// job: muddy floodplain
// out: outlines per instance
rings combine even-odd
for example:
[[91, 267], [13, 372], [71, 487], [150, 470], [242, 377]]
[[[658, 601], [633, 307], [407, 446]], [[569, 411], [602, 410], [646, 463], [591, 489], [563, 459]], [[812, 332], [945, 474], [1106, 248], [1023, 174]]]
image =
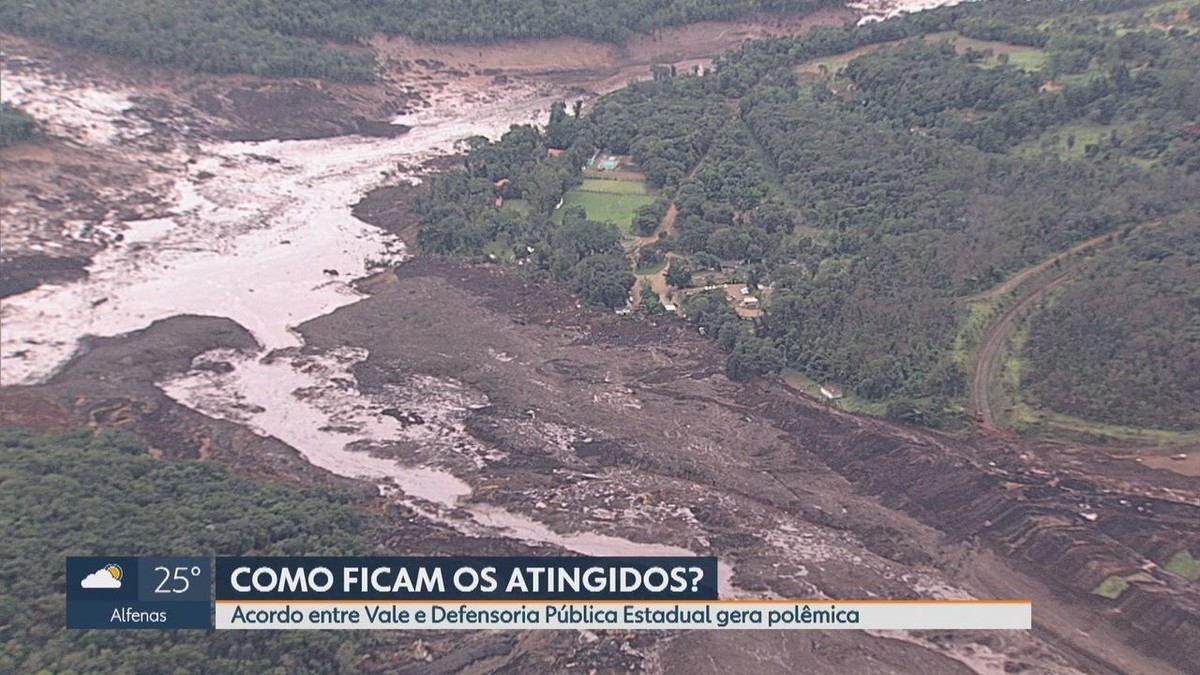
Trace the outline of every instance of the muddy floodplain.
[[[815, 672], [874, 669], [885, 663], [892, 672], [996, 672], [1037, 666], [1049, 672], [1173, 672], [1195, 663], [1195, 600], [1168, 574], [1149, 569], [1124, 597], [1120, 614], [1088, 591], [1109, 574], [1131, 574], [1183, 539], [1196, 546], [1200, 515], [1181, 477], [1142, 470], [1099, 482], [1087, 462], [996, 439], [967, 442], [843, 414], [771, 382], [736, 384], [722, 376], [720, 354], [682, 320], [639, 321], [579, 308], [571, 296], [494, 267], [461, 267], [417, 258], [359, 284], [369, 297], [300, 326], [305, 345], [262, 356], [251, 334], [225, 318], [176, 317], [126, 336], [93, 340], [48, 384], [0, 391], [0, 411], [9, 420], [59, 417], [134, 429], [167, 455], [217, 458], [254, 475], [305, 482], [350, 484], [271, 435], [270, 402], [239, 399], [236, 377], [279, 364], [311, 378], [282, 394], [338, 413], [309, 421], [327, 432], [340, 416], [362, 427], [379, 424], [369, 441], [350, 445], [368, 472], [373, 462], [432, 471], [432, 482], [382, 485], [379, 509], [390, 529], [385, 548], [409, 554], [570, 553], [619, 542], [717, 555], [732, 573], [722, 594], [764, 597], [1029, 597], [1036, 604], [1033, 633], [744, 633], [606, 636], [518, 635], [470, 638], [465, 645], [430, 635], [414, 668], [456, 673], [467, 662], [514, 665], [534, 653], [546, 673], [572, 662], [683, 673], [711, 664], [728, 672], [765, 657], [767, 672], [792, 672], [787, 664], [803, 662]], [[188, 383], [229, 383], [215, 399], [187, 401]]]

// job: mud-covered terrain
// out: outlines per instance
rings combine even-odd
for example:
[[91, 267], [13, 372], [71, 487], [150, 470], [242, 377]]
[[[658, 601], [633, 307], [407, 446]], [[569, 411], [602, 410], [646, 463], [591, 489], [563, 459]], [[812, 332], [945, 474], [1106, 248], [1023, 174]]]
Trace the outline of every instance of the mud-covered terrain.
[[[992, 439], [969, 443], [840, 413], [773, 383], [735, 384], [723, 378], [716, 348], [674, 318], [657, 325], [579, 309], [572, 298], [494, 268], [464, 268], [415, 259], [363, 284], [370, 297], [301, 326], [306, 346], [261, 356], [251, 336], [230, 321], [180, 316], [124, 338], [98, 340], [45, 386], [4, 389], [0, 403], [5, 420], [32, 422], [30, 407], [49, 417], [136, 429], [168, 455], [216, 457], [253, 474], [304, 481], [337, 479], [308, 465], [339, 459], [335, 472], [380, 484], [398, 550], [415, 553], [513, 552], [530, 545], [544, 550], [633, 552], [679, 550], [718, 555], [726, 571], [723, 594], [768, 597], [1026, 597], [1035, 601], [1035, 631], [948, 634], [736, 633], [641, 636], [615, 654], [658, 672], [693, 672], [702, 665], [723, 672], [791, 672], [797, 662], [816, 672], [853, 671], [906, 672], [1189, 672], [1197, 663], [1197, 593], [1151, 562], [1200, 542], [1200, 507], [1189, 479], [1132, 466], [1097, 480], [1091, 460], [1049, 447]], [[1098, 581], [1116, 573], [1133, 584], [1118, 604], [1089, 594]], [[355, 440], [344, 449], [303, 440], [333, 431]], [[462, 664], [458, 650], [434, 641], [434, 662]], [[595, 644], [582, 637], [559, 659], [590, 658]], [[503, 652], [510, 658], [537, 636], [515, 636]]]
[[[562, 40], [480, 47], [419, 45], [399, 39], [372, 44], [388, 71], [376, 85], [342, 85], [179, 74], [5, 39], [4, 98], [19, 101], [46, 124], [46, 138], [0, 150], [0, 215], [1, 423], [54, 431], [80, 425], [132, 429], [158, 456], [221, 461], [243, 475], [302, 483], [354, 485], [389, 527], [380, 548], [400, 554], [710, 554], [720, 557], [722, 597], [839, 598], [1032, 598], [1033, 632], [758, 632], [595, 634], [588, 632], [413, 634], [409, 649], [378, 655], [379, 670], [402, 672], [695, 672], [1156, 673], [1200, 671], [1200, 589], [1159, 566], [1178, 550], [1200, 551], [1200, 497], [1195, 479], [1107, 458], [1093, 448], [1044, 445], [1001, 435], [962, 440], [837, 411], [775, 382], [734, 383], [724, 378], [720, 351], [679, 318], [642, 320], [582, 309], [569, 294], [496, 267], [464, 267], [407, 256], [402, 244], [416, 225], [405, 198], [464, 138], [538, 118], [553, 99], [594, 96], [644, 74], [648, 63], [697, 63], [747, 38], [798, 31], [847, 16], [830, 13], [807, 18], [682, 27], [634, 41], [623, 50]], [[1117, 602], [1091, 594], [1100, 582], [1116, 575], [1131, 584]]]

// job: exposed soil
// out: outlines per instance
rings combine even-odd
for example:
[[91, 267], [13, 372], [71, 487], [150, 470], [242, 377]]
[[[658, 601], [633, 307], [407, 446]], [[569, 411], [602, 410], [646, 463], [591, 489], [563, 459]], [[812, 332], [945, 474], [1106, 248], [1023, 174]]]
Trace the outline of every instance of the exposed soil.
[[[577, 91], [583, 97], [607, 93], [625, 85], [631, 80], [648, 78], [651, 64], [672, 65], [681, 71], [710, 67], [712, 61], [727, 50], [747, 40], [802, 33], [821, 25], [841, 25], [856, 18], [857, 14], [849, 10], [828, 10], [810, 14], [766, 13], [731, 22], [706, 22], [662, 29], [651, 35], [636, 36], [623, 46], [572, 38], [507, 41], [482, 45], [423, 43], [405, 37], [375, 38], [371, 46], [392, 72], [419, 72], [422, 68], [431, 69], [442, 76], [448, 74], [479, 87], [513, 78], [535, 79]], [[426, 73], [417, 77], [435, 79], [439, 76]]]
[[397, 236], [409, 246], [415, 246], [418, 216], [411, 206], [411, 195], [424, 188], [405, 184], [380, 187], [371, 191], [353, 207], [353, 215], [363, 221], [369, 223]]
[[764, 13], [729, 22], [704, 22], [660, 29], [651, 35], [637, 35], [621, 46], [573, 38], [504, 41], [490, 44], [469, 45], [419, 42], [405, 37], [377, 38], [371, 44], [384, 63], [399, 68], [430, 65], [467, 73], [570, 77], [580, 86], [594, 86], [632, 68], [638, 69], [637, 76], [644, 77], [650, 64], [677, 64], [694, 61], [700, 65], [745, 41], [801, 33], [821, 25], [839, 25], [857, 18], [858, 14], [849, 10], [826, 10], [810, 14]]
[[[773, 383], [734, 384], [720, 375], [721, 354], [681, 321], [643, 322], [577, 309], [574, 298], [495, 268], [462, 268], [418, 259], [369, 284], [373, 296], [303, 326], [309, 351], [365, 346], [371, 355], [353, 369], [363, 391], [386, 392], [416, 377], [453, 381], [486, 397], [487, 405], [463, 413], [462, 439], [492, 452], [481, 467], [465, 455], [401, 445], [390, 452], [452, 470], [477, 490], [473, 498], [531, 515], [559, 531], [588, 531], [677, 544], [718, 555], [736, 565], [735, 584], [746, 592], [802, 597], [818, 592], [837, 597], [918, 595], [917, 586], [957, 588], [980, 597], [1032, 597], [1039, 626], [1032, 634], [919, 636], [934, 646], [920, 649], [897, 638], [809, 633], [713, 636], [683, 635], [638, 652], [665, 672], [686, 672], [701, 659], [733, 672], [771, 644], [776, 654], [802, 655], [817, 673], [860, 658], [886, 664], [895, 672], [960, 672], [952, 654], [973, 654], [984, 643], [1011, 668], [1059, 663], [1092, 672], [1193, 672], [1200, 661], [1198, 590], [1145, 564], [1200, 545], [1200, 511], [1190, 479], [1123, 463], [1101, 466], [1090, 452], [999, 439], [951, 440], [926, 432], [840, 413]], [[7, 388], [0, 400], [0, 420], [28, 422], [32, 400], [77, 422], [133, 428], [169, 457], [213, 456], [251, 474], [305, 481], [337, 480], [304, 464], [288, 446], [182, 407], [163, 397], [153, 382], [190, 367], [193, 356], [217, 348], [246, 351], [254, 344], [244, 330], [225, 320], [180, 317], [122, 338], [97, 340], [46, 386]], [[398, 549], [460, 553], [516, 546], [513, 541], [465, 538], [420, 518], [394, 519]], [[1090, 589], [1113, 573], [1135, 581], [1118, 604], [1090, 596]], [[545, 434], [570, 429], [567, 446]], [[48, 414], [45, 427], [63, 423]]]

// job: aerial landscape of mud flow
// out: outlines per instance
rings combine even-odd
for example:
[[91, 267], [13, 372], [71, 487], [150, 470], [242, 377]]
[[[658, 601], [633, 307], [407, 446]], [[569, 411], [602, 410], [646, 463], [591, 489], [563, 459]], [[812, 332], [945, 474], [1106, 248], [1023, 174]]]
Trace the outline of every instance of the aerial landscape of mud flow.
[[[432, 0], [0, 2], [0, 546], [0, 672], [795, 673], [1200, 673], [1200, 3], [1195, 0], [878, 0], [544, 1]], [[720, 599], [1029, 599], [1032, 630], [259, 632], [73, 631], [63, 628], [63, 559], [69, 555], [716, 556]]]

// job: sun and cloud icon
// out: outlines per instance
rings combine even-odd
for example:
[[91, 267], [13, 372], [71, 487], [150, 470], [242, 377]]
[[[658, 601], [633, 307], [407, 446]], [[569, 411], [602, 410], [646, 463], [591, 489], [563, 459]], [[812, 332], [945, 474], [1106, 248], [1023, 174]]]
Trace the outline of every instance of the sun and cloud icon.
[[121, 567], [114, 563], [109, 563], [98, 570], [86, 576], [81, 582], [81, 587], [87, 589], [119, 589], [121, 586], [121, 580], [124, 575]]

